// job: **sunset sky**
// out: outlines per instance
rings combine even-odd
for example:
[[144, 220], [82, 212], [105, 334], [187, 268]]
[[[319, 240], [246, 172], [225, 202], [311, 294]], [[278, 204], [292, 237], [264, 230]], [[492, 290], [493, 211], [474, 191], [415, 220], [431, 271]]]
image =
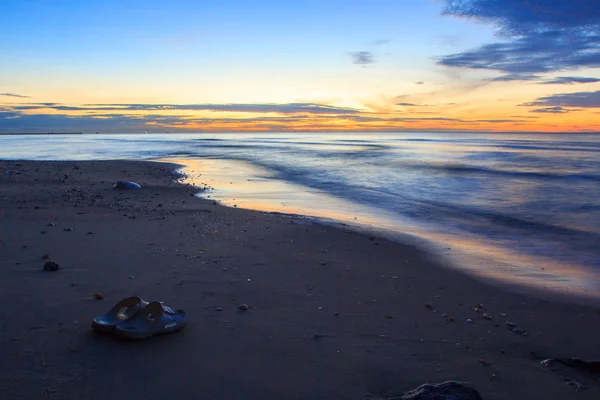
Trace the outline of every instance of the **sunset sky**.
[[0, 132], [75, 131], [79, 132], [330, 131], [600, 131], [600, 0], [460, 0], [284, 1], [110, 0], [98, 1], [34, 0], [1, 0], [0, 5]]

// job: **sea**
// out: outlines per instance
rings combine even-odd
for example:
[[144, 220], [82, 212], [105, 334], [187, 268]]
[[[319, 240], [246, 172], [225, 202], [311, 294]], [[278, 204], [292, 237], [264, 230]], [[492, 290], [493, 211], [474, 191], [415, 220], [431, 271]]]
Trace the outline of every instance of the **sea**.
[[427, 248], [436, 254], [443, 264], [483, 279], [553, 293], [563, 292], [600, 299], [600, 134], [412, 133], [274, 133], [103, 134], [59, 135], [0, 135], [0, 158], [17, 160], [104, 160], [125, 159], [179, 162], [189, 182], [204, 188], [197, 196], [213, 199], [226, 206], [301, 215], [316, 222], [335, 224]]

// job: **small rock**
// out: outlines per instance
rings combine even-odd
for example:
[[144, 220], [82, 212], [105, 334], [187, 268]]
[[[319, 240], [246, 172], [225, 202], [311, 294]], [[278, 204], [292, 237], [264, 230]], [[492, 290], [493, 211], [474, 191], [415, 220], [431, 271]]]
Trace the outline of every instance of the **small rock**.
[[134, 278], [135, 280], [135, 276], [131, 275], [133, 276], [129, 276], [128, 278], [133, 280]]
[[517, 323], [512, 322], [508, 321], [507, 320], [506, 324], [508, 327], [513, 328], [517, 327]]
[[523, 330], [522, 328], [516, 327], [512, 330], [512, 331], [520, 335], [524, 336], [528, 336], [528, 335], [527, 331]]
[[45, 263], [44, 268], [45, 271], [56, 271], [60, 269], [59, 265], [53, 262], [50, 261]]
[[42, 261], [43, 260], [46, 260], [50, 258], [51, 257], [47, 254], [45, 254], [41, 256]]
[[65, 228], [64, 231], [69, 232], [73, 231], [73, 228]]
[[47, 226], [49, 227], [53, 227], [56, 225], [53, 223], [48, 223]]
[[216, 307], [216, 311], [220, 311], [219, 312], [223, 311], [223, 308], [219, 306], [220, 307]]
[[141, 187], [142, 186], [134, 182], [124, 181], [118, 181], [114, 184], [114, 188], [122, 190], [127, 189], [140, 189]]
[[492, 318], [492, 316], [490, 314], [486, 313], [484, 313], [483, 316], [484, 319], [491, 320]]
[[104, 295], [100, 292], [96, 292], [98, 293], [95, 293], [94, 298], [98, 300], [104, 299]]
[[249, 310], [249, 306], [246, 304], [243, 303], [238, 305], [238, 310], [244, 311], [248, 311]]
[[474, 321], [471, 319], [467, 319], [466, 321], [467, 323], [471, 323]]
[[429, 302], [427, 302], [423, 305], [427, 308], [432, 309], [433, 307], [433, 305]]

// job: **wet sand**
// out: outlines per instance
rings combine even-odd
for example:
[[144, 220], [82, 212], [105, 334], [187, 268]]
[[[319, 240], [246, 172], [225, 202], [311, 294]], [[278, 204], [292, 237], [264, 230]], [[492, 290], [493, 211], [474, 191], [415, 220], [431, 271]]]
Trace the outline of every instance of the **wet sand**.
[[[362, 399], [368, 396], [393, 398], [423, 383], [456, 380], [470, 382], [487, 399], [597, 399], [600, 395], [600, 383], [587, 373], [566, 369], [560, 371], [587, 387], [579, 392], [560, 375], [543, 367], [539, 361], [551, 357], [600, 358], [600, 310], [569, 301], [540, 299], [491, 286], [440, 265], [433, 257], [413, 247], [328, 226], [313, 224], [302, 218], [222, 207], [193, 196], [195, 189], [175, 182], [172, 164], [123, 161], [81, 162], [47, 162], [1, 161], [0, 194], [0, 399], [168, 399]], [[138, 342], [123, 342], [91, 332], [90, 321], [122, 298], [136, 294], [189, 312], [189, 326], [179, 333]], [[144, 186], [139, 190], [114, 191], [112, 184], [118, 179], [134, 180]], [[62, 268], [56, 272], [43, 272], [45, 253]], [[251, 306], [247, 313], [236, 309], [241, 302]], [[509, 330], [506, 321], [518, 323], [518, 329]], [[96, 292], [104, 294], [104, 300], [93, 299]]]

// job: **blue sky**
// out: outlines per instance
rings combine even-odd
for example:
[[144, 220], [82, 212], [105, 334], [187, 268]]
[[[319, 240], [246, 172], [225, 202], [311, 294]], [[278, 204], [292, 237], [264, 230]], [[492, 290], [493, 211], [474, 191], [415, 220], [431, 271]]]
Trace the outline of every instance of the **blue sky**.
[[[566, 49], [564, 36], [551, 36], [559, 28], [587, 27], [593, 34], [600, 25], [600, 12], [595, 2], [580, 0], [557, 0], [553, 8], [566, 17], [557, 19], [538, 7], [541, 1], [494, 0], [318, 1], [290, 2], [268, 1], [229, 1], [221, 2], [133, 0], [82, 1], [4, 0], [0, 3], [0, 106], [14, 121], [0, 121], [0, 130], [13, 129], [32, 115], [51, 115], [54, 126], [59, 121], [56, 109], [17, 111], [10, 104], [57, 103], [72, 107], [87, 104], [293, 104], [300, 103], [351, 107], [370, 114], [386, 114], [389, 120], [404, 117], [404, 123], [389, 124], [389, 128], [412, 129], [406, 118], [440, 117], [465, 120], [466, 114], [485, 120], [506, 120], [510, 115], [521, 114], [520, 104], [539, 104], [541, 98], [566, 94], [554, 85], [577, 86], [577, 94], [600, 90], [593, 35], [576, 37], [580, 43], [584, 38], [591, 42], [592, 58], [575, 58]], [[214, 117], [215, 110], [191, 114], [169, 112], [170, 118], [193, 119], [197, 123], [177, 126], [144, 126], [144, 113], [128, 114], [136, 130], [201, 130], [197, 121]], [[548, 102], [548, 114], [564, 114], [565, 105]], [[397, 103], [426, 105], [435, 109], [397, 109]], [[63, 112], [63, 118], [79, 118], [83, 130], [87, 123], [80, 114]], [[218, 111], [218, 120], [248, 116]], [[514, 26], [531, 26], [529, 32], [515, 32]], [[570, 127], [577, 121], [576, 114], [567, 119]], [[556, 48], [553, 54], [543, 49], [544, 45]], [[535, 3], [538, 10], [532, 14], [530, 5]], [[533, 35], [543, 29], [547, 36]], [[447, 106], [453, 103], [458, 106], [450, 111]], [[103, 120], [103, 130], [111, 123]], [[531, 58], [528, 50], [540, 56]], [[21, 125], [24, 131], [34, 126]]]

